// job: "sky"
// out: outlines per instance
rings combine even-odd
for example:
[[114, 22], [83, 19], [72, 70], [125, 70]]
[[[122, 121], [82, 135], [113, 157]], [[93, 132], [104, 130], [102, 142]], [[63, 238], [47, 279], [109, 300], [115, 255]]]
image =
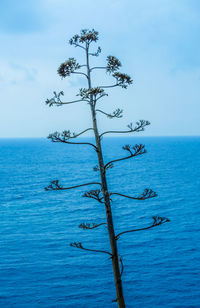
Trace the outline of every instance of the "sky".
[[[196, 136], [200, 134], [200, 0], [192, 0], [96, 0], [27, 0], [1, 0], [0, 7], [0, 138], [21, 137], [45, 137], [50, 133], [57, 131], [70, 130], [76, 133], [92, 126], [90, 110], [87, 104], [79, 103], [67, 106], [49, 108], [45, 103], [46, 99], [53, 97], [53, 91], [65, 91], [64, 101], [75, 100], [79, 88], [87, 86], [85, 80], [79, 76], [61, 79], [57, 72], [59, 65], [70, 57], [75, 57], [79, 63], [84, 63], [83, 50], [71, 46], [67, 43], [71, 37], [82, 29], [94, 29], [99, 31], [99, 41], [93, 46], [94, 50], [100, 45], [102, 49], [101, 55], [92, 59], [95, 66], [104, 65], [107, 55], [113, 55], [120, 59], [122, 65], [121, 72], [129, 74], [133, 80], [133, 84], [126, 89], [114, 88], [108, 91], [109, 96], [99, 103], [99, 107], [107, 112], [111, 112], [117, 108], [123, 109], [123, 119], [109, 119], [103, 115], [98, 115], [99, 131], [110, 129], [125, 129], [130, 122], [135, 122], [141, 119], [148, 120], [152, 123], [140, 136]], [[110, 84], [110, 78], [102, 72], [96, 72], [93, 81], [93, 85]]]

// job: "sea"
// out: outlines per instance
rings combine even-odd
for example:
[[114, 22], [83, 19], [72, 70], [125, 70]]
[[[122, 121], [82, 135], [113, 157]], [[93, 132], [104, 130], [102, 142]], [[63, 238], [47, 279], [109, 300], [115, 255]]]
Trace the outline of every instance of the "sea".
[[[74, 145], [53, 143], [46, 139], [25, 139], [0, 139], [0, 308], [75, 307], [85, 308], [110, 307], [117, 307], [115, 290], [111, 260], [107, 254], [83, 250], [75, 247], [71, 247], [70, 243], [77, 242], [87, 249], [110, 251], [107, 229], [105, 224], [93, 230], [84, 230], [78, 227], [82, 223], [94, 223], [98, 224], [106, 222], [104, 205], [93, 199], [84, 197], [84, 193], [90, 190], [99, 189], [98, 185], [82, 186], [72, 190], [48, 191], [44, 189], [51, 181], [58, 180], [63, 187], [75, 186], [86, 183], [99, 181], [99, 172], [92, 169], [97, 163], [96, 153], [90, 145]], [[171, 221], [150, 229], [136, 232], [123, 234], [117, 241], [119, 254], [123, 262], [123, 272], [122, 279], [126, 307], [143, 308], [200, 308], [200, 157], [200, 137], [121, 137], [119, 138], [103, 138], [103, 150], [105, 162], [124, 157], [128, 154], [121, 148], [125, 145], [145, 144], [147, 153], [127, 160], [116, 162], [112, 169], [107, 170], [107, 176], [109, 191], [137, 197], [147, 188], [156, 192], [158, 196], [147, 200], [133, 200], [116, 195], [112, 195], [112, 208], [115, 234], [128, 230], [152, 226], [153, 216], [167, 217]], [[91, 142], [90, 138], [80, 139]]]

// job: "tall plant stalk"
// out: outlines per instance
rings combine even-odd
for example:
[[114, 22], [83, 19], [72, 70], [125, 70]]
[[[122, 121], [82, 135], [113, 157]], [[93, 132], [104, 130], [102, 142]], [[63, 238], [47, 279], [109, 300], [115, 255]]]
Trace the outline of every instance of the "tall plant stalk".
[[[93, 125], [94, 133], [96, 142], [96, 146], [97, 150], [96, 150], [98, 158], [99, 168], [101, 180], [101, 187], [105, 206], [108, 232], [110, 243], [112, 258], [112, 262], [114, 278], [115, 283], [118, 306], [121, 308], [125, 307], [125, 304], [123, 292], [121, 276], [120, 271], [118, 253], [117, 248], [117, 244], [115, 236], [113, 221], [111, 206], [110, 201], [110, 196], [107, 185], [107, 181], [106, 177], [105, 168], [102, 151], [100, 134], [99, 134], [97, 125], [95, 105], [93, 100], [93, 96], [91, 93], [90, 98], [90, 103]], [[88, 90], [92, 90], [91, 83], [91, 78], [89, 60], [89, 47], [86, 42], [86, 60], [88, 80]]]
[[[102, 225], [107, 225], [107, 227], [110, 243], [110, 251], [92, 249], [84, 247], [81, 242], [74, 242], [69, 245], [83, 250], [107, 254], [109, 255], [112, 261], [113, 272], [116, 291], [116, 301], [119, 308], [125, 307], [125, 302], [123, 293], [122, 280], [123, 267], [122, 258], [118, 255], [117, 242], [122, 234], [149, 229], [169, 221], [168, 218], [156, 216], [153, 217], [153, 223], [149, 226], [137, 229], [132, 229], [123, 231], [116, 235], [114, 230], [114, 226], [111, 205], [111, 196], [116, 195], [130, 199], [139, 201], [148, 199], [158, 196], [155, 192], [150, 189], [145, 189], [143, 193], [137, 197], [129, 196], [121, 193], [109, 191], [106, 177], [106, 173], [109, 168], [112, 168], [114, 163], [138, 156], [146, 153], [145, 147], [141, 144], [133, 146], [126, 145], [122, 148], [129, 154], [127, 156], [104, 163], [103, 154], [101, 144], [103, 136], [109, 133], [131, 133], [143, 131], [145, 127], [150, 124], [148, 121], [142, 120], [138, 121], [134, 127], [132, 123], [128, 125], [128, 129], [120, 131], [107, 131], [99, 134], [97, 122], [97, 111], [111, 118], [122, 118], [122, 110], [118, 108], [113, 113], [109, 114], [102, 110], [96, 108], [98, 100], [108, 95], [103, 89], [118, 87], [125, 88], [132, 83], [130, 76], [118, 72], [121, 63], [115, 56], [107, 56], [107, 65], [104, 67], [90, 67], [90, 56], [98, 56], [102, 50], [98, 47], [97, 52], [91, 54], [90, 47], [90, 43], [98, 41], [98, 32], [94, 30], [82, 30], [80, 35], [73, 36], [69, 43], [84, 50], [86, 57], [86, 64], [80, 65], [73, 57], [61, 64], [58, 70], [58, 74], [63, 78], [75, 73], [83, 76], [87, 79], [88, 87], [79, 89], [80, 99], [68, 102], [63, 102], [60, 97], [64, 95], [62, 91], [58, 93], [54, 92], [54, 97], [45, 102], [50, 106], [61, 106], [67, 104], [82, 102], [86, 102], [90, 105], [93, 127], [86, 129], [78, 134], [72, 133], [68, 130], [61, 133], [55, 132], [47, 137], [54, 142], [60, 142], [70, 144], [77, 144], [88, 145], [94, 148], [96, 152], [98, 160], [98, 165], [93, 169], [100, 172], [100, 181], [81, 184], [71, 187], [65, 187], [61, 186], [58, 180], [54, 180], [44, 189], [49, 190], [66, 190], [89, 185], [98, 185], [98, 189], [88, 191], [84, 195], [84, 197], [92, 198], [105, 205], [106, 217], [106, 223], [95, 224], [83, 223], [78, 226], [83, 229], [94, 229]], [[115, 83], [111, 85], [92, 87], [91, 71], [99, 69], [103, 69], [115, 78]], [[78, 137], [89, 130], [93, 131], [95, 139], [95, 144], [88, 142], [74, 142], [73, 139]], [[86, 72], [79, 71], [81, 68], [85, 68]]]

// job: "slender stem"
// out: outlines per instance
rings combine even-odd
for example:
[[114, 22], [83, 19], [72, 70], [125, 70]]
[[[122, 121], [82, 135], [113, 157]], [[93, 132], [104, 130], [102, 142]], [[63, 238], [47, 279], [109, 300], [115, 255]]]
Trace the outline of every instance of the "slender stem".
[[[121, 279], [119, 262], [117, 246], [114, 229], [110, 199], [109, 193], [107, 185], [107, 181], [105, 173], [103, 157], [101, 145], [101, 141], [98, 130], [96, 116], [95, 105], [92, 93], [90, 96], [90, 104], [93, 123], [94, 132], [96, 143], [97, 153], [99, 165], [101, 180], [102, 192], [105, 206], [107, 222], [108, 231], [110, 242], [112, 257], [113, 272], [114, 276], [116, 291], [118, 306], [120, 308], [125, 308], [125, 305], [123, 293], [122, 283]], [[90, 89], [92, 88], [91, 81], [90, 73], [89, 58], [89, 46], [86, 42], [86, 61], [87, 65], [88, 83], [88, 88]]]
[[114, 160], [113, 160], [109, 162], [104, 166], [104, 170], [106, 170], [106, 167], [111, 164], [115, 162], [124, 160], [134, 157], [134, 155], [132, 155], [122, 158]]
[[105, 93], [101, 95], [96, 99], [96, 102], [100, 99], [105, 96], [108, 96], [108, 94], [105, 94]]
[[87, 142], [71, 142], [64, 140], [60, 139], [62, 138], [54, 137], [57, 141], [52, 141], [55, 142], [59, 142], [69, 144], [74, 144], [79, 145], [77, 144], [81, 145], [79, 144], [89, 145], [93, 146], [95, 149], [96, 150], [97, 150], [96, 146], [94, 144]]
[[124, 275], [123, 274], [124, 268], [122, 257], [120, 257], [121, 269], [120, 276]]
[[84, 75], [88, 80], [88, 75], [84, 73], [80, 72], [72, 72], [72, 74], [77, 74]]
[[149, 195], [146, 197], [133, 197], [125, 195], [120, 193], [117, 193], [113, 192], [115, 193], [110, 193], [110, 195], [117, 195], [131, 199], [136, 200], [140, 200], [145, 201], [143, 200], [148, 199], [158, 196], [156, 195], [151, 195], [153, 196]]
[[117, 193], [113, 192], [115, 193], [110, 193], [110, 195], [117, 195], [131, 199], [136, 200], [145, 200], [140, 198], [128, 196], [120, 193]]
[[98, 224], [90, 228], [91, 229], [97, 228], [98, 227], [102, 225], [105, 225], [107, 223], [101, 223], [99, 224]]
[[114, 84], [116, 85], [104, 86], [99, 86], [99, 88], [112, 88], [120, 85], [118, 84]]
[[109, 255], [111, 256], [113, 255], [109, 252], [102, 250], [89, 249], [87, 248], [81, 247], [77, 247], [83, 250], [95, 252], [104, 253]]
[[89, 128], [87, 129], [86, 129], [83, 131], [79, 133], [74, 135], [75, 136], [70, 137], [70, 139], [76, 138], [81, 135], [90, 130], [93, 130], [93, 128]]
[[86, 100], [80, 99], [81, 100], [76, 100], [69, 102], [61, 102], [61, 104], [72, 104], [78, 102], [84, 101], [88, 102], [90, 101]]
[[72, 44], [76, 46], [74, 47], [79, 47], [85, 50], [85, 47], [82, 46], [76, 43], [74, 43]]
[[116, 235], [116, 239], [120, 239], [118, 238], [123, 234], [133, 232], [141, 231], [150, 229], [160, 225], [166, 222], [161, 222], [159, 223], [153, 224], [150, 226], [138, 229], [136, 229], [124, 231]]
[[87, 226], [87, 223], [84, 227], [84, 224], [79, 225], [80, 228], [85, 229], [90, 229], [88, 230], [93, 229], [94, 229], [102, 225], [105, 225], [107, 223], [102, 223], [98, 224], [94, 224], [91, 228], [89, 223]]
[[95, 69], [107, 69], [107, 67], [92, 67], [90, 70], [90, 72]]
[[129, 130], [125, 131], [108, 131], [104, 132], [99, 136], [101, 137], [106, 134], [111, 133], [129, 133], [137, 131], [135, 130]]
[[90, 183], [82, 184], [70, 187], [64, 188], [60, 187], [62, 188], [54, 189], [55, 190], [67, 190], [76, 188], [84, 186], [93, 185], [100, 185], [101, 187], [101, 183], [97, 182], [92, 182]]
[[96, 112], [99, 112], [109, 117], [114, 117], [116, 116], [112, 116], [112, 115], [105, 112], [99, 109], [96, 109]]

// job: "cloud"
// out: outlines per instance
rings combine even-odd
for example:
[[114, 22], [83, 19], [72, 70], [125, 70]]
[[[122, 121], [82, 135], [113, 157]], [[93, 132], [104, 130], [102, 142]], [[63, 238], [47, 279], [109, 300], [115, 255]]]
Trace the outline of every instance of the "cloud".
[[28, 68], [24, 66], [19, 65], [14, 63], [13, 63], [10, 65], [13, 70], [15, 71], [23, 74], [25, 82], [26, 81], [34, 81], [36, 78], [37, 74], [37, 70], [33, 68]]
[[1, 62], [0, 65], [1, 69], [0, 82], [0, 86], [17, 85], [21, 85], [26, 86], [24, 85], [28, 82], [32, 82], [36, 81], [37, 75], [38, 77], [38, 72], [36, 68], [30, 67], [29, 68], [20, 64], [14, 63], [7, 63]]
[[6, 33], [28, 33], [38, 31], [44, 28], [44, 20], [43, 16], [45, 15], [43, 11], [42, 1], [36, 0], [32, 1], [28, 0], [27, 1], [23, 0], [1, 0], [0, 7], [0, 31]]

